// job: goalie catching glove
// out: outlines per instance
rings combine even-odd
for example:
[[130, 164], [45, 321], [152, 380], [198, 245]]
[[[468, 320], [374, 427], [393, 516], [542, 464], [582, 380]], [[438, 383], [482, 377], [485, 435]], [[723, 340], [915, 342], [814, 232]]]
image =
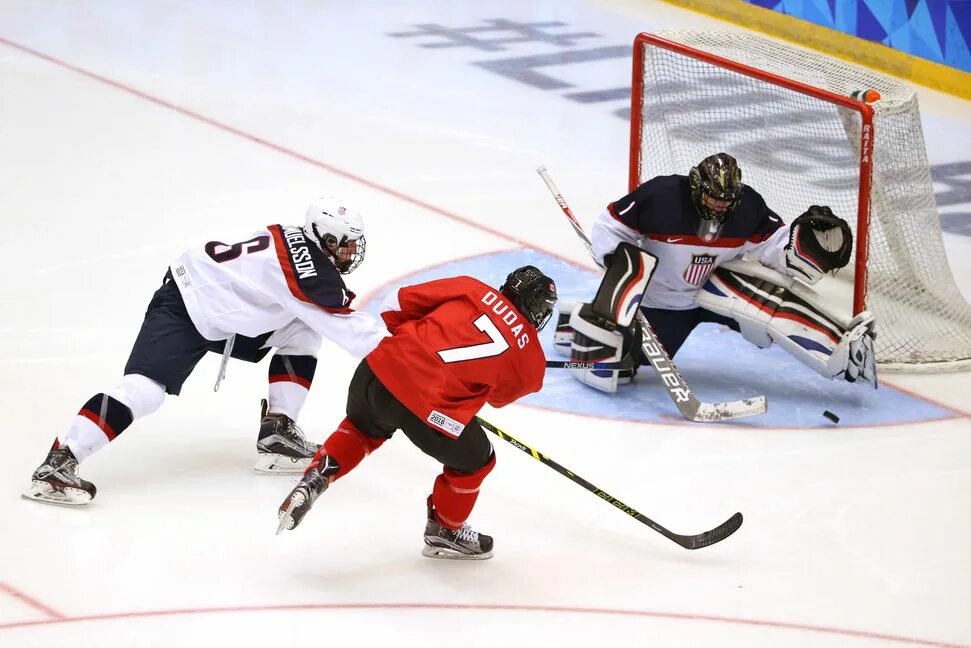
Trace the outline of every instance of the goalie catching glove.
[[837, 270], [845, 266], [849, 261], [853, 243], [852, 233], [846, 221], [834, 215], [829, 207], [813, 205], [804, 213], [795, 219], [791, 225], [789, 241], [785, 248], [786, 254], [786, 265], [794, 276], [811, 285], [817, 283], [826, 272]]

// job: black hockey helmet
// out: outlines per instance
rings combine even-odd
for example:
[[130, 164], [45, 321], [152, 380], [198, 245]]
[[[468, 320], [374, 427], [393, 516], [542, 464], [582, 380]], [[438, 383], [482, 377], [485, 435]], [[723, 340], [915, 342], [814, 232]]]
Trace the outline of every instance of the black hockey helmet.
[[709, 241], [716, 239], [720, 233], [722, 227], [740, 201], [744, 188], [741, 171], [735, 158], [725, 152], [721, 152], [707, 157], [696, 166], [691, 168], [688, 176], [692, 199], [701, 220], [698, 231], [699, 238]]
[[526, 265], [511, 272], [499, 290], [537, 330], [541, 330], [552, 315], [553, 310], [557, 297], [556, 287], [554, 281], [545, 275], [537, 268], [531, 265]]

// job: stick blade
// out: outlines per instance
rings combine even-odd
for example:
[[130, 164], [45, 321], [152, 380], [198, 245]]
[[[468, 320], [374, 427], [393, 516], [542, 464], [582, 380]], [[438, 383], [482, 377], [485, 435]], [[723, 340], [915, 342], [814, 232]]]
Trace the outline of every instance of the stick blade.
[[692, 420], [698, 422], [713, 422], [740, 419], [762, 414], [767, 411], [767, 402], [765, 396], [758, 396], [753, 398], [723, 403], [701, 403]]
[[736, 512], [733, 516], [717, 527], [709, 531], [692, 536], [680, 536], [674, 540], [686, 549], [693, 550], [709, 546], [719, 542], [727, 538], [736, 532], [741, 526], [744, 518], [740, 512]]

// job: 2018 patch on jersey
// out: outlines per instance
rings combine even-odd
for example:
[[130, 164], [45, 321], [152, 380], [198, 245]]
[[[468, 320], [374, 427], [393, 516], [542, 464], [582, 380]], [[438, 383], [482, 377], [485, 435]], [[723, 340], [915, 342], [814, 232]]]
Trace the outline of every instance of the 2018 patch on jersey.
[[716, 256], [708, 254], [693, 254], [691, 262], [686, 269], [683, 274], [685, 281], [692, 285], [699, 286], [703, 284], [715, 267]]

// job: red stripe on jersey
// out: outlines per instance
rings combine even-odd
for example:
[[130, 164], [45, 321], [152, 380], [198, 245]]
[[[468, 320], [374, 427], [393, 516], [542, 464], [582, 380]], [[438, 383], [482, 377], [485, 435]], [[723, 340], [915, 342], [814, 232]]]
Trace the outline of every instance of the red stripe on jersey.
[[78, 414], [78, 415], [86, 418], [99, 427], [110, 441], [114, 440], [116, 438], [116, 434], [110, 425], [98, 415], [86, 409], [82, 409]]
[[290, 382], [295, 383], [309, 390], [311, 385], [310, 381], [300, 377], [287, 374], [278, 374], [269, 376], [269, 383], [286, 382]]
[[673, 244], [680, 245], [723, 248], [735, 248], [743, 246], [746, 243], [760, 243], [770, 238], [771, 234], [765, 234], [757, 233], [748, 238], [732, 237], [724, 237], [716, 239], [712, 241], [706, 241], [697, 236], [691, 235], [661, 234], [653, 233], [646, 236], [652, 240]]
[[[318, 304], [308, 297], [302, 290], [292, 267], [288, 249], [282, 229], [279, 225], [272, 225], [267, 228], [273, 239], [278, 260], [291, 293], [301, 301], [315, 305], [328, 312], [336, 314], [347, 314], [355, 311], [349, 307], [332, 308]], [[353, 299], [353, 293], [349, 293]]]
[[834, 336], [832, 332], [812, 320], [798, 314], [786, 312], [781, 312], [762, 303], [741, 292], [726, 282], [722, 282], [721, 285], [727, 288], [744, 300], [761, 310], [774, 316], [797, 322], [822, 333], [832, 340], [834, 343], [839, 344], [840, 340]]
[[309, 303], [315, 303], [301, 290], [291, 264], [287, 245], [280, 226], [276, 225], [272, 225], [268, 227], [274, 242], [279, 263], [286, 279], [287, 284], [293, 295], [302, 301]]

